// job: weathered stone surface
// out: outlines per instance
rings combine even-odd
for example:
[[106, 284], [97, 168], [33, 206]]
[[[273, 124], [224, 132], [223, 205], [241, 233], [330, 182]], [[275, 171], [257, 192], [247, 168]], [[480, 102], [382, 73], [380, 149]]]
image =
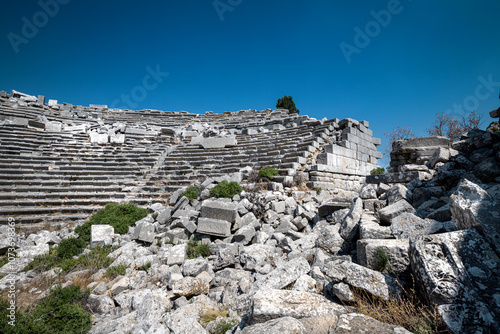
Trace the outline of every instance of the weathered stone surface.
[[243, 334], [260, 334], [264, 333], [269, 334], [308, 334], [303, 324], [298, 320], [292, 317], [284, 317], [275, 319], [245, 327], [240, 333]]
[[359, 227], [359, 233], [360, 239], [389, 239], [393, 238], [390, 227], [386, 226], [381, 226], [377, 220], [372, 213], [368, 213], [366, 212], [362, 214]]
[[406, 183], [410, 182], [415, 179], [425, 180], [429, 178], [429, 173], [418, 171], [413, 171], [409, 172], [398, 172], [380, 175], [366, 175], [366, 182], [372, 184], [377, 184], [382, 183], [386, 184], [395, 183]]
[[91, 230], [90, 243], [91, 247], [100, 246], [111, 245], [113, 241], [112, 238], [114, 233], [114, 229], [112, 226], [108, 225], [93, 225], [91, 226]]
[[167, 258], [167, 265], [169, 265], [182, 264], [185, 260], [186, 258], [187, 246], [186, 244], [181, 244], [174, 246], [169, 252]]
[[253, 297], [253, 305], [251, 315], [252, 321], [256, 323], [261, 323], [270, 320], [290, 316], [297, 319], [324, 315], [328, 314], [334, 317], [347, 311], [345, 307], [330, 301], [321, 295], [305, 292], [289, 290], [282, 290], [271, 289], [267, 290], [258, 290]]
[[411, 332], [402, 327], [398, 326], [391, 325], [378, 321], [372, 318], [362, 314], [354, 313], [350, 313], [348, 314], [344, 314], [339, 316], [338, 322], [336, 327], [333, 333], [338, 334], [385, 334], [411, 334]]
[[340, 236], [339, 231], [340, 226], [337, 224], [335, 225], [325, 225], [318, 228], [319, 234], [318, 238], [316, 240], [315, 245], [333, 255], [338, 253], [342, 247], [344, 243], [344, 239]]
[[210, 288], [209, 283], [204, 280], [198, 278], [190, 277], [186, 277], [174, 282], [172, 285], [172, 291], [177, 297], [183, 296], [188, 298], [190, 297], [208, 293]]
[[377, 192], [375, 188], [370, 184], [364, 186], [361, 191], [359, 196], [363, 199], [376, 199], [377, 197]]
[[440, 313], [451, 331], [455, 333], [491, 333], [490, 328], [499, 328], [500, 310], [500, 287], [498, 280], [500, 269], [500, 260], [486, 240], [474, 229], [411, 238], [410, 243], [410, 259], [413, 274], [418, 285], [423, 292], [426, 299], [433, 305], [437, 305]]
[[198, 144], [205, 149], [230, 147], [238, 145], [237, 144], [236, 136], [232, 136], [228, 137], [193, 137], [191, 140], [191, 144]]
[[250, 225], [246, 225], [237, 230], [236, 232], [233, 236], [233, 238], [234, 242], [238, 242], [244, 244], [242, 245], [246, 245], [250, 243], [254, 237], [256, 233], [254, 226]]
[[478, 185], [464, 178], [460, 183], [457, 190], [450, 196], [450, 204], [453, 220], [455, 222], [457, 229], [464, 229], [475, 228], [483, 233], [496, 252], [500, 257], [500, 185], [496, 185], [490, 188], [486, 191]]
[[151, 243], [154, 241], [155, 235], [155, 229], [154, 224], [146, 222], [141, 222], [143, 223], [138, 223], [134, 229], [134, 232], [132, 236], [132, 239], [141, 241]]
[[395, 184], [397, 185], [394, 185], [386, 192], [388, 205], [394, 204], [395, 203], [403, 199], [408, 200], [406, 201], [411, 201], [411, 197], [412, 193], [408, 191], [408, 189], [404, 186], [400, 184]]
[[276, 268], [268, 274], [257, 280], [256, 284], [261, 289], [282, 289], [292, 284], [301, 276], [310, 272], [310, 267], [306, 259], [302, 257], [298, 257], [291, 260], [287, 262], [282, 262], [278, 264], [277, 268]]
[[318, 216], [323, 217], [331, 214], [338, 210], [349, 208], [351, 208], [353, 201], [349, 199], [339, 198], [335, 198], [323, 202], [319, 207], [318, 210]]
[[240, 255], [240, 260], [246, 270], [253, 270], [257, 266], [264, 263], [267, 258], [273, 254], [275, 250], [275, 247], [270, 245], [254, 244], [243, 248]]
[[170, 331], [166, 333], [179, 334], [205, 334], [207, 333], [203, 327], [200, 324], [196, 316], [187, 315], [183, 312], [176, 311], [172, 312], [166, 315], [166, 318], [164, 322]]
[[351, 302], [355, 301], [355, 297], [348, 284], [343, 283], [332, 284], [332, 291], [337, 298], [343, 302]]
[[192, 259], [187, 259], [183, 264], [182, 268], [182, 272], [184, 276], [192, 276], [194, 277], [198, 275], [204, 271], [206, 271], [209, 269], [209, 265], [208, 261], [204, 258], [200, 258]]
[[239, 247], [237, 244], [221, 243], [213, 243], [210, 245], [211, 253], [216, 256], [216, 260], [214, 261], [213, 265], [215, 269], [221, 269], [230, 266], [234, 265], [235, 263], [239, 263], [240, 258], [239, 257]]
[[354, 288], [360, 289], [373, 295], [387, 300], [392, 295], [400, 295], [401, 289], [392, 277], [354, 263], [341, 260], [327, 262], [322, 269], [325, 275], [331, 279], [333, 284], [344, 282]]
[[403, 213], [392, 220], [392, 225], [391, 223], [390, 229], [393, 235], [398, 239], [407, 239], [416, 236], [433, 234], [443, 232], [448, 232], [454, 230], [454, 224], [450, 222], [439, 222], [434, 220], [428, 219], [423, 219], [419, 217], [412, 213]]
[[[359, 264], [368, 268], [379, 271], [383, 269], [383, 272], [393, 275], [400, 275], [410, 273], [410, 262], [408, 253], [409, 247], [409, 239], [403, 239], [398, 240], [394, 239], [365, 239], [357, 241], [357, 259]], [[388, 261], [386, 265], [383, 260], [384, 255], [388, 257]]]
[[227, 237], [231, 235], [231, 225], [229, 221], [209, 218], [203, 218], [199, 217], [198, 220], [197, 232], [203, 234], [211, 235], [219, 237]]
[[387, 223], [391, 223], [392, 220], [398, 216], [406, 212], [413, 213], [417, 212], [416, 211], [406, 200], [401, 200], [397, 202], [384, 208], [379, 211], [380, 220], [383, 222]]
[[339, 233], [344, 240], [352, 240], [356, 235], [363, 210], [363, 203], [361, 198], [357, 198], [354, 202], [354, 204], [350, 211], [344, 219], [339, 230]]
[[236, 204], [228, 202], [209, 200], [207, 200], [202, 203], [201, 209], [201, 213], [200, 217], [202, 217], [220, 220], [224, 220], [229, 222], [234, 223], [238, 216], [238, 207]]

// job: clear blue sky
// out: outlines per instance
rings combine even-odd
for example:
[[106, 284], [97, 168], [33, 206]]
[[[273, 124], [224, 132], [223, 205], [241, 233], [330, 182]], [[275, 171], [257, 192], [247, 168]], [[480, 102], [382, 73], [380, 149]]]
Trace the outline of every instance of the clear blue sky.
[[487, 113], [500, 105], [498, 97], [500, 89], [500, 4], [499, 0], [467, 1], [396, 0], [386, 1], [322, 0], [313, 1], [213, 0], [114, 1], [52, 0], [33, 1], [17, 0], [3, 3], [0, 15], [0, 90], [15, 90], [75, 104], [107, 104], [136, 109], [183, 110], [198, 113], [274, 108], [278, 96], [292, 95], [301, 113], [317, 118], [351, 118], [369, 121], [374, 134], [386, 143], [385, 133], [399, 125], [410, 126], [417, 135], [424, 135], [435, 115], [465, 102], [485, 115], [485, 127], [491, 120]]

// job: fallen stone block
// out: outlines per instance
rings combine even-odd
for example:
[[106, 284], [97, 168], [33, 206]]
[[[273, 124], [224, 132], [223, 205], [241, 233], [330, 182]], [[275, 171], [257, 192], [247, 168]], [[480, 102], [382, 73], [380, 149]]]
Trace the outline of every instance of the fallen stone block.
[[480, 186], [464, 178], [459, 184], [457, 189], [450, 197], [450, 207], [453, 219], [457, 229], [465, 229], [474, 228], [482, 232], [493, 248], [498, 256], [500, 256], [500, 197], [500, 185], [496, 185], [490, 188], [486, 191]]
[[491, 333], [491, 328], [500, 329], [500, 285], [498, 284], [500, 268], [500, 260], [486, 240], [474, 229], [417, 237], [410, 239], [410, 261], [413, 274], [417, 284], [428, 302], [432, 305], [438, 306], [438, 310], [451, 332], [456, 333]]
[[354, 263], [341, 260], [328, 261], [322, 269], [323, 273], [332, 280], [332, 284], [341, 283], [345, 283], [354, 288], [362, 290], [374, 296], [387, 300], [392, 296], [399, 296], [401, 293], [401, 289], [394, 278], [379, 272]]
[[218, 237], [227, 237], [231, 235], [231, 225], [229, 221], [223, 220], [208, 218], [199, 217], [198, 220], [197, 231], [198, 233], [210, 235]]
[[172, 248], [169, 252], [167, 258], [167, 265], [174, 265], [178, 264], [180, 265], [184, 262], [186, 258], [187, 246], [186, 244], [180, 244], [173, 247]]
[[182, 279], [178, 280], [173, 283], [171, 287], [173, 292], [175, 296], [179, 297], [183, 296], [188, 298], [191, 297], [203, 294], [208, 294], [210, 286], [206, 281], [198, 278], [192, 277], [185, 277]]
[[227, 221], [233, 224], [239, 216], [238, 213], [238, 205], [233, 203], [213, 200], [207, 200], [202, 203], [200, 217], [208, 218]]
[[364, 186], [361, 191], [359, 197], [363, 199], [377, 199], [377, 192], [375, 188], [370, 184], [369, 184], [365, 186]]
[[404, 274], [409, 274], [410, 270], [410, 262], [408, 253], [409, 247], [409, 239], [365, 239], [357, 241], [357, 260], [359, 264], [368, 268], [398, 276]]
[[257, 280], [255, 283], [260, 289], [268, 288], [266, 289], [282, 289], [292, 284], [301, 276], [306, 274], [310, 272], [310, 267], [306, 259], [302, 257], [298, 257], [291, 260], [287, 262], [283, 262], [279, 263], [277, 267], [272, 271], [268, 274]]
[[146, 222], [141, 222], [143, 223], [138, 223], [134, 229], [134, 234], [133, 232], [132, 238], [133, 240], [137, 240], [149, 243], [153, 242], [155, 238], [155, 229], [154, 224]]
[[358, 333], [360, 334], [364, 333], [377, 334], [411, 334], [411, 332], [402, 327], [388, 324], [384, 323], [362, 314], [354, 313], [340, 315], [334, 332], [336, 334], [349, 334]]
[[346, 240], [352, 240], [356, 235], [363, 210], [363, 203], [361, 197], [354, 200], [354, 204], [350, 211], [344, 219], [339, 230], [340, 236]]
[[297, 319], [327, 315], [331, 315], [332, 318], [347, 312], [347, 309], [343, 306], [330, 301], [322, 295], [299, 291], [271, 289], [258, 290], [253, 297], [253, 304], [251, 314], [252, 323], [260, 323], [279, 318], [290, 316]]
[[416, 213], [416, 210], [405, 200], [400, 200], [400, 201], [381, 209], [379, 212], [380, 219], [382, 222], [390, 224], [393, 219], [402, 214], [406, 212], [415, 213]]
[[373, 213], [363, 213], [360, 222], [359, 227], [359, 231], [360, 239], [390, 239], [394, 237], [391, 233], [390, 227], [386, 226], [381, 226], [378, 222], [376, 218], [374, 217]]
[[343, 209], [350, 208], [352, 207], [353, 203], [352, 199], [336, 198], [335, 199], [331, 199], [323, 202], [319, 207], [318, 210], [318, 214], [321, 218], [325, 216], [330, 215], [336, 211]]
[[412, 213], [404, 213], [393, 219], [390, 228], [392, 233], [396, 239], [408, 239], [412, 237], [452, 231], [455, 225], [451, 222], [439, 222], [434, 220], [421, 218]]
[[239, 245], [230, 243], [212, 243], [210, 245], [211, 253], [217, 257], [213, 264], [214, 268], [218, 270], [228, 267], [240, 262], [239, 253]]
[[326, 251], [332, 255], [334, 255], [338, 253], [344, 244], [344, 240], [339, 233], [340, 226], [338, 224], [334, 225], [326, 225], [319, 227], [319, 235], [315, 242], [316, 246]]
[[408, 191], [408, 189], [404, 186], [400, 184], [397, 184], [393, 186], [386, 192], [388, 205], [394, 204], [395, 203], [403, 199], [404, 199], [410, 202], [412, 197], [412, 192]]
[[228, 137], [192, 137], [191, 140], [191, 144], [197, 144], [204, 148], [205, 149], [217, 148], [232, 147], [237, 145], [237, 143], [236, 136], [232, 136]]
[[264, 333], [269, 334], [305, 334], [309, 333], [304, 326], [300, 321], [292, 317], [283, 317], [264, 322], [245, 327], [239, 334], [260, 334]]
[[91, 247], [100, 246], [110, 245], [114, 242], [112, 238], [114, 233], [114, 229], [112, 226], [108, 225], [92, 225], [91, 228], [90, 243]]

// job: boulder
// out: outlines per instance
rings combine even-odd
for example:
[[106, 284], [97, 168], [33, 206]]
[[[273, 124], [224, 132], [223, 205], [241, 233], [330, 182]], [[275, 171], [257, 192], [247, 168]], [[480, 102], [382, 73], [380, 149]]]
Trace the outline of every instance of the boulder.
[[394, 204], [395, 203], [403, 199], [404, 199], [410, 202], [412, 194], [404, 185], [400, 184], [395, 184], [397, 185], [394, 185], [386, 192], [388, 205]]
[[201, 208], [200, 217], [209, 218], [219, 220], [224, 220], [231, 223], [235, 222], [238, 216], [238, 208], [237, 204], [216, 200], [205, 200], [202, 204]]
[[359, 197], [363, 199], [376, 199], [377, 197], [377, 192], [373, 185], [369, 184], [365, 186], [361, 189], [361, 191]]
[[280, 318], [267, 321], [263, 323], [259, 323], [249, 326], [245, 327], [239, 334], [260, 334], [264, 333], [269, 334], [309, 334], [303, 324], [298, 320], [292, 317], [287, 316]]
[[353, 201], [349, 199], [341, 198], [335, 198], [323, 202], [319, 207], [318, 210], [318, 216], [323, 217], [331, 214], [338, 210], [349, 208], [351, 208], [353, 204]]
[[387, 300], [392, 296], [398, 295], [401, 293], [401, 289], [394, 278], [379, 272], [354, 263], [341, 260], [334, 260], [326, 263], [322, 270], [325, 275], [331, 279], [332, 284], [341, 283], [345, 283], [354, 288], [362, 290], [374, 296]]
[[391, 224], [390, 229], [392, 233], [396, 239], [407, 239], [416, 236], [426, 235], [433, 234], [441, 232], [447, 232], [452, 231], [454, 227], [453, 223], [449, 222], [440, 222], [430, 219], [423, 219], [419, 217], [412, 213], [404, 213], [393, 219]]
[[114, 228], [110, 225], [93, 225], [91, 226], [91, 230], [90, 243], [91, 247], [100, 246], [110, 245], [114, 242], [112, 238], [114, 233]]
[[183, 263], [184, 262], [186, 258], [187, 246], [186, 244], [181, 244], [174, 246], [169, 252], [167, 258], [167, 262], [166, 264], [170, 266], [172, 265], [179, 264], [179, 265]]
[[191, 277], [186, 277], [176, 281], [172, 283], [171, 287], [173, 292], [175, 296], [179, 297], [183, 296], [188, 298], [202, 294], [207, 294], [210, 288], [209, 283], [205, 280], [199, 278]]
[[270, 245], [258, 244], [252, 244], [254, 245], [247, 246], [243, 248], [240, 254], [240, 260], [246, 270], [253, 270], [259, 265], [263, 264], [267, 259], [270, 256], [275, 253], [275, 247]]
[[498, 284], [500, 268], [500, 260], [486, 240], [474, 229], [425, 236], [421, 236], [410, 239], [410, 261], [413, 274], [417, 284], [428, 302], [432, 305], [437, 306], [438, 310], [451, 332], [456, 333], [491, 333], [491, 328], [500, 328], [500, 285]]
[[390, 227], [386, 226], [381, 226], [377, 220], [372, 213], [366, 213], [366, 212], [362, 214], [359, 226], [359, 233], [360, 239], [389, 239], [393, 238]]
[[384, 323], [362, 314], [354, 313], [340, 315], [337, 324], [334, 334], [363, 334], [367, 333], [374, 334], [411, 334], [411, 332], [402, 327], [388, 324]]
[[408, 274], [410, 271], [410, 264], [408, 252], [409, 248], [409, 239], [365, 239], [357, 241], [357, 260], [359, 264], [368, 268], [398, 276], [404, 274]]
[[402, 214], [406, 212], [414, 213], [417, 211], [405, 200], [401, 200], [380, 210], [379, 213], [380, 219], [382, 222], [390, 224], [393, 219]]
[[289, 290], [266, 289], [257, 291], [253, 297], [253, 304], [251, 312], [251, 318], [253, 323], [262, 323], [274, 319], [289, 316], [297, 319], [325, 315], [330, 315], [332, 319], [337, 317], [339, 314], [346, 313], [347, 309], [343, 306], [330, 301], [322, 295], [305, 292]]
[[149, 243], [153, 242], [155, 238], [155, 229], [154, 224], [146, 222], [141, 222], [143, 223], [138, 223], [134, 229], [134, 231], [132, 237], [133, 240], [137, 240]]
[[211, 243], [210, 246], [211, 252], [216, 258], [213, 263], [214, 269], [218, 269], [217, 270], [234, 265], [234, 264], [239, 263], [240, 258], [239, 257], [239, 245], [235, 244], [227, 243]]
[[231, 223], [226, 220], [222, 220], [209, 218], [203, 218], [199, 217], [198, 220], [197, 232], [201, 234], [211, 235], [218, 237], [227, 237], [231, 235]]
[[294, 283], [301, 276], [306, 274], [310, 272], [310, 267], [308, 261], [302, 257], [298, 257], [286, 262], [282, 262], [278, 264], [276, 268], [266, 275], [256, 281], [257, 286], [262, 289], [266, 288], [273, 289], [282, 289]]
[[465, 229], [474, 228], [480, 231], [490, 243], [499, 257], [500, 255], [500, 200], [500, 184], [489, 188], [487, 192], [480, 186], [464, 178], [459, 184], [457, 189], [450, 197], [450, 206], [453, 219], [457, 229]]
[[315, 245], [333, 255], [338, 253], [342, 247], [344, 243], [344, 239], [340, 236], [339, 231], [340, 226], [337, 224], [335, 225], [326, 225], [318, 227], [318, 233], [319, 235], [315, 242]]
[[340, 236], [346, 240], [352, 240], [356, 235], [363, 210], [363, 203], [361, 198], [357, 198], [354, 202], [354, 204], [350, 211], [344, 219], [339, 230]]

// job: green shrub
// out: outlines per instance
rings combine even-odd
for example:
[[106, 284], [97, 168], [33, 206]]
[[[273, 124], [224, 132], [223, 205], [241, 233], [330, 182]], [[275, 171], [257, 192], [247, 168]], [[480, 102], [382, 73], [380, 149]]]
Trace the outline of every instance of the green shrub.
[[127, 266], [123, 264], [118, 264], [120, 265], [109, 267], [106, 271], [106, 276], [112, 279], [116, 278], [116, 277], [121, 275], [121, 276], [125, 275], [127, 267]]
[[89, 253], [80, 255], [77, 259], [60, 257], [58, 256], [57, 249], [53, 248], [50, 248], [49, 253], [37, 256], [23, 269], [24, 271], [33, 270], [40, 272], [46, 271], [59, 266], [64, 272], [68, 272], [77, 267], [84, 269], [91, 269], [92, 273], [100, 269], [108, 267], [113, 261], [112, 259], [107, 256], [112, 250], [111, 246], [105, 246], [103, 247], [99, 246], [93, 248]]
[[274, 177], [275, 176], [279, 175], [279, 172], [274, 168], [269, 167], [265, 167], [259, 170], [259, 176], [262, 177], [272, 180]]
[[82, 225], [75, 228], [75, 232], [79, 234], [81, 238], [87, 242], [91, 241], [90, 240], [91, 225], [100, 224], [105, 224], [113, 226], [115, 233], [123, 234], [128, 232], [128, 227], [134, 225], [134, 223], [146, 217], [148, 213], [147, 209], [137, 207], [137, 205], [133, 203], [108, 203], [104, 208], [98, 211], [91, 217], [89, 221]]
[[373, 175], [381, 175], [385, 173], [385, 169], [382, 167], [378, 167], [371, 170], [370, 174]]
[[220, 198], [221, 197], [227, 198], [231, 198], [236, 195], [241, 193], [242, 189], [240, 185], [236, 182], [232, 182], [228, 183], [227, 181], [222, 181], [213, 188], [210, 190], [210, 194], [213, 196]]
[[378, 259], [376, 265], [378, 271], [383, 272], [385, 269], [390, 270], [390, 266], [389, 264], [390, 258], [389, 256], [383, 248], [379, 247], [375, 250], [377, 251]]
[[279, 98], [276, 105], [276, 108], [280, 109], [280, 108], [289, 110], [289, 113], [295, 113], [299, 114], [300, 113], [299, 109], [297, 109], [293, 100], [293, 98], [294, 97], [285, 95], [283, 98]]
[[192, 201], [196, 199], [200, 196], [200, 188], [197, 186], [190, 186], [186, 191], [181, 194], [181, 198], [182, 196], [186, 196], [190, 201]]
[[43, 299], [35, 306], [25, 311], [16, 308], [16, 317], [15, 326], [8, 325], [9, 318], [6, 316], [11, 312], [7, 309], [10, 304], [5, 300], [0, 301], [0, 332], [8, 334], [13, 333], [38, 333], [42, 334], [65, 333], [87, 333], [90, 329], [92, 324], [91, 319], [91, 313], [86, 310], [86, 306], [89, 294], [89, 290], [81, 291], [79, 286], [72, 285], [65, 288], [57, 287], [51, 291], [49, 295]]
[[66, 259], [71, 258], [76, 255], [80, 254], [86, 245], [85, 241], [84, 240], [80, 238], [76, 238], [72, 237], [72, 238], [63, 239], [59, 244], [57, 250], [57, 254], [58, 258]]
[[220, 321], [217, 325], [212, 328], [213, 332], [213, 334], [224, 334], [229, 330], [230, 330], [239, 323], [238, 322], [237, 320], [231, 319], [227, 318], [229, 319], [224, 319]]
[[147, 263], [137, 268], [139, 269], [137, 270], [148, 271], [151, 266], [151, 262], [147, 262]]
[[187, 258], [189, 259], [193, 259], [198, 258], [200, 255], [204, 258], [208, 257], [211, 254], [209, 245], [205, 244], [199, 244], [199, 240], [193, 240], [188, 242], [187, 254]]

